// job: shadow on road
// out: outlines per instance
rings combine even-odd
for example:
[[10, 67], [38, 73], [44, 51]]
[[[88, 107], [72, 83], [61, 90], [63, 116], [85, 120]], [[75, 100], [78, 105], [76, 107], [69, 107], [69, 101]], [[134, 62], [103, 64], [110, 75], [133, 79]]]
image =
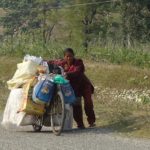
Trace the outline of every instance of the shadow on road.
[[73, 133], [77, 134], [88, 133], [86, 132], [90, 133], [89, 132], [97, 134], [106, 134], [114, 132], [112, 131], [114, 130], [99, 127], [93, 127], [95, 128], [91, 128], [79, 129], [75, 128], [69, 131], [63, 131], [67, 134], [72, 134]]
[[[100, 134], [104, 134], [113, 133], [113, 130], [99, 127], [94, 127], [96, 128], [90, 128], [80, 129], [74, 128], [71, 130], [69, 130], [63, 131], [63, 134], [80, 134], [89, 133]], [[48, 129], [43, 128], [45, 129], [41, 130], [41, 132], [34, 132], [32, 129], [28, 130], [16, 131], [19, 132], [23, 132], [28, 133], [31, 134], [29, 133], [34, 134], [32, 133], [37, 134], [37, 133], [44, 134], [50, 134], [53, 132], [51, 130], [47, 128]]]

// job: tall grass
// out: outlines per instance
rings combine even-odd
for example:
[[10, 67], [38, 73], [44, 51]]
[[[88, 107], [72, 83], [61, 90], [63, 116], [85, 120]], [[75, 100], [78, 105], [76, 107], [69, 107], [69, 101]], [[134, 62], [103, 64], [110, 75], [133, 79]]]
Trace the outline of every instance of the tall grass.
[[110, 63], [119, 64], [128, 64], [141, 67], [150, 67], [150, 53], [148, 51], [144, 51], [141, 47], [140, 51], [138, 48], [118, 48], [116, 49], [108, 48], [92, 47], [94, 48], [90, 48], [89, 57], [94, 60], [97, 61], [101, 61]]
[[28, 35], [22, 35], [18, 36], [14, 36], [13, 38], [8, 38], [4, 40], [0, 43], [0, 55], [8, 55], [22, 57], [26, 54], [28, 54], [45, 57], [46, 58], [53, 58], [51, 59], [59, 58], [63, 57], [63, 50], [67, 47], [72, 47], [75, 51], [77, 57], [81, 57], [87, 59], [91, 59], [95, 61], [105, 62], [117, 64], [129, 64], [142, 67], [150, 67], [150, 54], [149, 50], [150, 46], [147, 44], [144, 48], [140, 45], [138, 45], [133, 48], [124, 48], [120, 46], [114, 47], [111, 43], [106, 46], [101, 46], [97, 44], [90, 46], [88, 50], [85, 50], [81, 42], [73, 41], [58, 41], [52, 40], [46, 43], [47, 44], [43, 43], [42, 37], [38, 35], [35, 36], [39, 38], [34, 39]]
[[83, 56], [84, 50], [83, 52], [82, 47], [78, 46], [80, 45], [69, 41], [62, 42], [60, 41], [50, 41], [45, 44], [42, 39], [38, 38], [37, 39], [33, 41], [33, 39], [29, 38], [28, 35], [27, 36], [19, 37], [21, 38], [16, 37], [10, 38], [5, 39], [3, 42], [0, 42], [0, 55], [15, 56], [23, 57], [25, 54], [29, 54], [33, 55], [40, 56], [48, 58], [59, 58], [63, 57], [63, 50], [68, 47], [72, 47], [74, 50], [77, 56]]

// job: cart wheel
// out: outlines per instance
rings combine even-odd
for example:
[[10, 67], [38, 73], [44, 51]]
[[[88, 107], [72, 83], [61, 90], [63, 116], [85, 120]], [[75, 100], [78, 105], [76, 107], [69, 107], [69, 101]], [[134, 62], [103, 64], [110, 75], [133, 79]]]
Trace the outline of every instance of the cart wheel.
[[36, 132], [40, 132], [42, 128], [43, 118], [44, 117], [35, 116], [35, 123], [31, 126], [33, 126], [33, 130]]
[[58, 136], [60, 135], [62, 131], [64, 126], [65, 116], [65, 105], [63, 96], [61, 92], [62, 91], [58, 91], [55, 95], [53, 100], [51, 104], [51, 125], [53, 133]]

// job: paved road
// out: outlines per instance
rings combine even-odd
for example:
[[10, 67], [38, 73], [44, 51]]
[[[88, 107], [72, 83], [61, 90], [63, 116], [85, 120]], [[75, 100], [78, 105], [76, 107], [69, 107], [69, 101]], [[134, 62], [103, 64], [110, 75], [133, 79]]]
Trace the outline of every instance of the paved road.
[[33, 132], [31, 127], [25, 127], [21, 128], [16, 131], [15, 130], [11, 131], [5, 130], [0, 126], [0, 150], [150, 150], [150, 140], [134, 139], [123, 138], [115, 135], [112, 133], [103, 129], [98, 128], [92, 129], [78, 130], [68, 131], [64, 133], [60, 136], [58, 137], [54, 135], [46, 128], [40, 133], [35, 133]]

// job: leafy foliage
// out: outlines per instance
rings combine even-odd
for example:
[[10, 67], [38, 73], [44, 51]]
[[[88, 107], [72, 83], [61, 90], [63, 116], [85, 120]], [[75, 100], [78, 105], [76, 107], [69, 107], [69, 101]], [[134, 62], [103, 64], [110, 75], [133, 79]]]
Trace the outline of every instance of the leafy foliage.
[[[99, 53], [103, 48], [106, 53], [108, 48], [111, 52], [112, 60], [116, 58], [115, 56], [113, 59], [114, 49], [118, 49], [118, 57], [121, 48], [122, 49], [121, 53], [127, 52], [131, 49], [139, 48], [142, 54], [143, 47], [148, 51], [148, 43], [150, 39], [150, 4], [149, 0], [131, 0], [133, 1], [125, 0], [119, 0], [113, 1], [109, 3], [104, 0], [18, 0], [0, 0], [0, 6], [6, 13], [6, 15], [1, 17], [1, 25], [4, 29], [1, 37], [3, 42], [0, 47], [1, 53], [7, 54], [6, 50], [13, 53], [22, 50], [21, 54], [31, 51], [42, 53], [46, 54], [54, 48], [59, 51], [60, 47], [71, 46], [78, 50], [83, 49], [79, 52], [84, 54], [82, 55], [90, 54], [95, 48]], [[125, 60], [125, 58], [120, 57], [119, 62], [121, 58]]]

